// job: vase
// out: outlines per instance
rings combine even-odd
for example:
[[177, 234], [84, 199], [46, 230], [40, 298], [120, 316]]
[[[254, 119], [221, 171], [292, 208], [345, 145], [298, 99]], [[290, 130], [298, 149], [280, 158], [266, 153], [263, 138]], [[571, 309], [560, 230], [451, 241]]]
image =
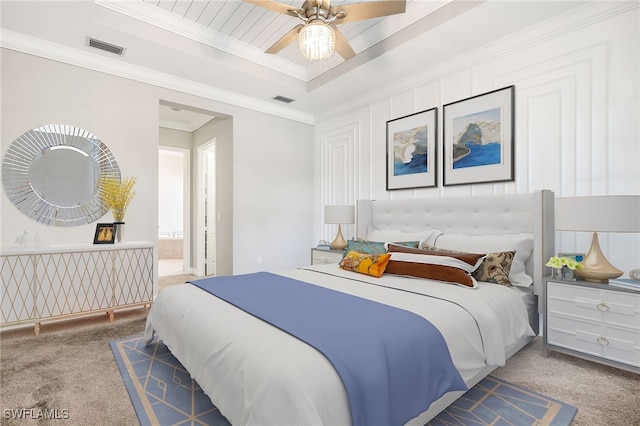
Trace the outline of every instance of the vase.
[[563, 267], [562, 270], [562, 272], [563, 280], [568, 281], [574, 281], [576, 280], [574, 272], [575, 271], [567, 267]]
[[114, 222], [115, 232], [115, 243], [119, 243], [123, 240], [125, 227], [125, 222]]

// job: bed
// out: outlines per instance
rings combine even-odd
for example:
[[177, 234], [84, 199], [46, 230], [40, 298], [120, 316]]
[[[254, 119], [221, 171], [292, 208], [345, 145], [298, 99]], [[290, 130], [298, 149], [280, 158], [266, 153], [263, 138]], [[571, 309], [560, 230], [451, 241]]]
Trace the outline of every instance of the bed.
[[[467, 388], [473, 386], [528, 343], [539, 331], [537, 296], [541, 294], [546, 260], [554, 253], [553, 192], [543, 190], [528, 194], [374, 201], [361, 199], [357, 206], [357, 235], [359, 240], [389, 243], [419, 241], [419, 247], [406, 250], [392, 244], [384, 247], [400, 251], [391, 253], [387, 264], [402, 265], [403, 256], [434, 259], [435, 251], [443, 252], [446, 258], [459, 256], [451, 253], [503, 252], [515, 253], [508, 278], [514, 282], [509, 286], [473, 279], [473, 286], [437, 281], [402, 273], [384, 273], [378, 277], [341, 268], [336, 264], [307, 266], [271, 275], [333, 293], [338, 292], [425, 318], [441, 333], [454, 366]], [[331, 357], [286, 331], [237, 307], [222, 295], [213, 295], [194, 285], [187, 284], [163, 289], [148, 314], [145, 336], [147, 342], [160, 338], [232, 424], [286, 425], [317, 424], [337, 425], [363, 423], [352, 411], [353, 397]], [[401, 423], [423, 425], [463, 394], [464, 389], [443, 392], [418, 411], [405, 414]], [[265, 275], [245, 276], [246, 281], [262, 280]], [[389, 424], [382, 420], [369, 418], [368, 423]], [[412, 250], [428, 250], [431, 255], [416, 254]]]

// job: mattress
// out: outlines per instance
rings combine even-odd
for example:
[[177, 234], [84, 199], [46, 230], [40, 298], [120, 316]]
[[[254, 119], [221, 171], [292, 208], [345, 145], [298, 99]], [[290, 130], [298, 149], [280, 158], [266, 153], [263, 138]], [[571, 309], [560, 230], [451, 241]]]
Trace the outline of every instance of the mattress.
[[[282, 331], [189, 284], [165, 288], [159, 295], [149, 313], [144, 337], [149, 341], [157, 334], [232, 424], [314, 424], [349, 425], [351, 421], [346, 391], [332, 365], [320, 352]], [[312, 266], [278, 273], [288, 277], [377, 301], [411, 311], [426, 318], [437, 327], [445, 339], [455, 366], [468, 386], [472, 386], [491, 369], [504, 364], [508, 353], [534, 334], [529, 324], [527, 310], [522, 293], [501, 285], [480, 283], [477, 289], [417, 279], [387, 275], [377, 278], [339, 269], [336, 264]], [[425, 424], [430, 414], [429, 409], [408, 423]]]

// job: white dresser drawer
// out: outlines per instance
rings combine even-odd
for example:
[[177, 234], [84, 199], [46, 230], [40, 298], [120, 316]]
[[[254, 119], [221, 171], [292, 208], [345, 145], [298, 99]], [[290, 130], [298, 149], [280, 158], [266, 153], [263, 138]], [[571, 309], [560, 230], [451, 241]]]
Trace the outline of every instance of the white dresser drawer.
[[610, 325], [635, 326], [640, 333], [640, 294], [627, 293], [612, 291], [605, 288], [601, 289], [575, 286], [552, 282], [548, 282], [547, 291], [547, 312], [552, 313], [558, 312], [580, 318], [586, 318], [596, 321], [600, 321]]
[[332, 251], [326, 250], [312, 249], [312, 264], [327, 264], [338, 263], [342, 260], [344, 253], [343, 251]]
[[640, 330], [629, 327], [625, 328], [607, 325], [603, 323], [577, 319], [566, 315], [549, 313], [548, 318], [549, 324], [547, 328], [547, 342], [551, 344], [634, 366], [640, 368]]

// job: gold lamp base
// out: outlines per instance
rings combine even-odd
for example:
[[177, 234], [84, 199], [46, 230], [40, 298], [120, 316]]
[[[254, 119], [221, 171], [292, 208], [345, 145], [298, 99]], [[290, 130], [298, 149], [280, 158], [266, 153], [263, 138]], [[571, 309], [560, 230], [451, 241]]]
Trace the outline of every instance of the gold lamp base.
[[340, 225], [339, 223], [337, 234], [334, 240], [331, 242], [330, 247], [335, 250], [345, 250], [348, 244], [346, 240], [344, 238], [342, 234]]
[[582, 263], [585, 268], [574, 271], [576, 275], [583, 278], [587, 281], [601, 283], [607, 283], [609, 279], [617, 278], [621, 276], [623, 272], [611, 265], [604, 255], [600, 248], [597, 232], [594, 231], [591, 246]]

